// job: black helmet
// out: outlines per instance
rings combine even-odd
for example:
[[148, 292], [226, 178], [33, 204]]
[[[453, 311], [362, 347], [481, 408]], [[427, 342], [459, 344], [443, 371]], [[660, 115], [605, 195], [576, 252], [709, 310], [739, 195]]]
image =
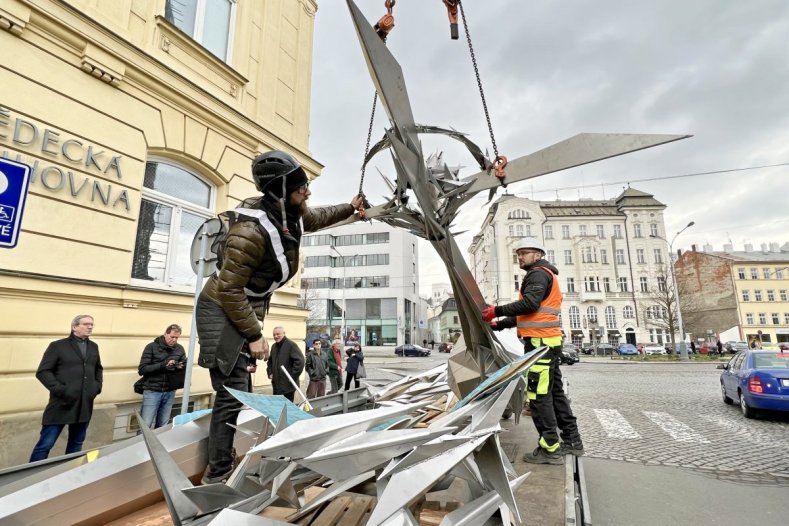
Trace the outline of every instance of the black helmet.
[[[257, 189], [263, 193], [267, 192], [283, 198], [283, 189], [288, 194], [308, 183], [308, 177], [297, 160], [289, 154], [278, 150], [257, 155], [252, 163], [252, 173]], [[278, 184], [270, 184], [277, 180]], [[280, 181], [283, 177], [285, 181]]]

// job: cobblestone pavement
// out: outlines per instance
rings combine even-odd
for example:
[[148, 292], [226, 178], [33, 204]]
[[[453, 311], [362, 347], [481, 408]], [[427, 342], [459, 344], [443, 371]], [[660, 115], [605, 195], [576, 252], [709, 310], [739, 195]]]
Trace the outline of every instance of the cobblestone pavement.
[[789, 485], [789, 415], [773, 414], [754, 420], [744, 419], [737, 405], [725, 405], [721, 398], [719, 386], [720, 371], [712, 364], [700, 364], [613, 362], [604, 359], [588, 359], [576, 365], [562, 367], [563, 376], [569, 383], [568, 389], [573, 410], [577, 417], [587, 456], [653, 465], [674, 466], [691, 469], [716, 478], [744, 483]]

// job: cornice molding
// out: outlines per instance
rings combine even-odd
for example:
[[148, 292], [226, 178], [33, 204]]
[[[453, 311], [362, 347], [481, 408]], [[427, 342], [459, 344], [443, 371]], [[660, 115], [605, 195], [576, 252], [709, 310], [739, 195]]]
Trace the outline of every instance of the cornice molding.
[[0, 28], [5, 30], [17, 36], [20, 36], [29, 22], [31, 12], [30, 8], [19, 2], [12, 2], [0, 6]]

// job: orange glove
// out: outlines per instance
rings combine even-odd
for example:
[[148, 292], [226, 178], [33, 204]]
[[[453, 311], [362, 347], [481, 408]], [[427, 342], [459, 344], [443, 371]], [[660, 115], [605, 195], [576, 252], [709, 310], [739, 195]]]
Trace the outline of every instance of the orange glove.
[[489, 304], [486, 308], [482, 309], [482, 317], [485, 322], [489, 322], [493, 320], [496, 316], [495, 311], [495, 306]]

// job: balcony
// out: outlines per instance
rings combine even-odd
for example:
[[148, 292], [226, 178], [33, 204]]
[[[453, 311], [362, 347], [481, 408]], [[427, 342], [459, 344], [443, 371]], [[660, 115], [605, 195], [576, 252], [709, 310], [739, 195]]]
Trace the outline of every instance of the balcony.
[[606, 296], [605, 292], [601, 291], [580, 291], [580, 301], [584, 302], [591, 301], [601, 301], [599, 302], [605, 301]]

